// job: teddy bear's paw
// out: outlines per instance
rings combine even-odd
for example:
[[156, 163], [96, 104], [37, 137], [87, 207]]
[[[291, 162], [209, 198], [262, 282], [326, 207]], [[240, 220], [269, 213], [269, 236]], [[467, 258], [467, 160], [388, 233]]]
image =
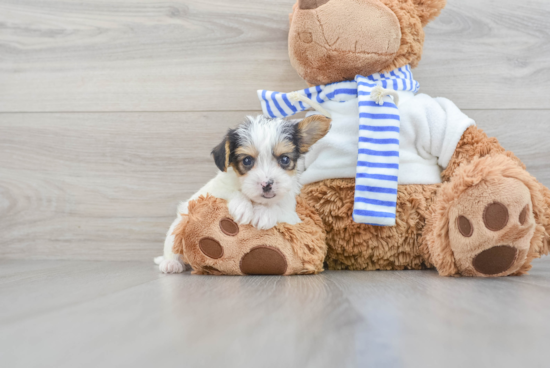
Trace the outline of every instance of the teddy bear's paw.
[[278, 223], [270, 229], [262, 230], [250, 224], [241, 224], [231, 215], [225, 200], [210, 196], [206, 196], [190, 202], [189, 218], [184, 231], [175, 235], [182, 237], [183, 252], [186, 260], [192, 267], [195, 274], [221, 275], [291, 275], [317, 273], [322, 271], [323, 261], [326, 255], [326, 246], [324, 230], [319, 224], [321, 220], [317, 218], [313, 219], [314, 214], [301, 198], [297, 198], [296, 210], [304, 212], [303, 222], [293, 225]]
[[[275, 230], [267, 232], [257, 229], [249, 225], [240, 225], [228, 217], [220, 219], [217, 225], [209, 231], [204, 233], [202, 237], [198, 240], [196, 248], [189, 246], [188, 253], [192, 258], [200, 261], [194, 267], [194, 274], [222, 275], [285, 275], [289, 267], [287, 256], [277, 247], [265, 244], [280, 243], [280, 238], [276, 234]], [[291, 249], [284, 250], [288, 253]]]
[[455, 205], [451, 208], [449, 222], [449, 238], [456, 265], [463, 276], [479, 276], [490, 277], [505, 276], [515, 273], [525, 262], [536, 226], [531, 199], [530, 191], [521, 181], [511, 178], [502, 177], [497, 183], [483, 183], [466, 190], [458, 199]]
[[178, 261], [179, 260], [169, 259], [165, 259], [160, 262], [159, 266], [159, 270], [163, 273], [181, 273], [185, 271], [186, 270], [186, 266]]

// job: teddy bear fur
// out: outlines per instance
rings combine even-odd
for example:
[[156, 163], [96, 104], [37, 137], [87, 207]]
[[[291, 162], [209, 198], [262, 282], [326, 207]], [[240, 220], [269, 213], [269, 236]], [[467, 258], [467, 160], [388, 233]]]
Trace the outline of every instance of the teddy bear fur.
[[[424, 41], [424, 26], [431, 20], [438, 16], [446, 4], [446, 0], [377, 0], [373, 1], [351, 0], [328, 1], [324, 0], [300, 0], [293, 6], [293, 12], [290, 16], [291, 27], [289, 35], [289, 52], [291, 63], [298, 73], [310, 86], [331, 83], [346, 80], [353, 80], [356, 75], [369, 75], [379, 72], [386, 72], [410, 64], [414, 69], [421, 59]], [[318, 10], [315, 18], [306, 11], [300, 11], [300, 7], [312, 8], [325, 5]], [[348, 38], [348, 42], [341, 41]]]
[[[459, 199], [464, 192], [471, 188], [480, 188], [483, 182], [502, 179], [501, 175], [521, 182], [529, 188], [527, 195], [519, 198], [520, 207], [518, 213], [523, 209], [522, 205], [531, 201], [533, 210], [533, 219], [527, 219], [531, 225], [525, 226], [523, 231], [535, 231], [523, 255], [524, 261], [516, 263], [515, 269], [507, 274], [521, 275], [531, 269], [531, 260], [549, 252], [548, 244], [550, 191], [532, 177], [518, 159], [510, 152], [505, 152], [496, 139], [487, 137], [480, 129], [471, 126], [465, 133], [448, 168], [441, 174], [447, 179], [443, 184], [425, 185], [399, 185], [398, 190], [396, 227], [378, 227], [354, 223], [352, 219], [355, 183], [354, 179], [331, 179], [308, 185], [303, 188], [302, 194], [316, 210], [323, 220], [327, 235], [328, 251], [326, 260], [329, 270], [392, 270], [437, 268], [441, 276], [485, 276], [474, 271], [462, 272], [458, 269], [449, 238], [449, 213], [453, 203]], [[465, 263], [470, 264], [475, 252], [469, 252]], [[481, 193], [476, 193], [475, 198], [479, 199], [487, 191], [484, 187]], [[504, 188], [496, 188], [501, 190], [511, 186], [505, 182]], [[516, 197], [510, 193], [504, 193], [510, 197]], [[461, 165], [461, 163], [472, 163], [472, 165]], [[466, 203], [466, 207], [472, 207], [470, 203]]]
[[[354, 179], [332, 179], [306, 185], [301, 192], [322, 218], [327, 236], [328, 252], [326, 261], [330, 269], [371, 270], [380, 269], [418, 269], [434, 267], [444, 276], [499, 276], [524, 274], [529, 268], [532, 259], [548, 253], [550, 203], [548, 199], [548, 189], [541, 185], [525, 170], [525, 166], [510, 152], [506, 152], [494, 138], [489, 138], [478, 127], [470, 127], [463, 135], [448, 166], [442, 174], [442, 185], [400, 185], [398, 190], [396, 226], [387, 228], [354, 223], [351, 216], [353, 207]], [[369, 75], [375, 72], [387, 72], [406, 65], [416, 66], [421, 58], [424, 39], [423, 27], [438, 15], [446, 4], [446, 0], [298, 0], [290, 17], [289, 53], [292, 64], [299, 74], [310, 85], [325, 84], [353, 79], [356, 74]], [[465, 234], [459, 222], [463, 217], [470, 228], [472, 234]], [[396, 48], [396, 33], [400, 42]]]
[[192, 266], [194, 274], [227, 275], [266, 274], [284, 275], [303, 274], [315, 274], [323, 271], [323, 264], [327, 249], [322, 223], [319, 216], [302, 198], [298, 197], [296, 210], [302, 222], [296, 225], [281, 223], [269, 230], [259, 230], [250, 225], [237, 225], [227, 211], [227, 201], [208, 195], [189, 202], [189, 215], [185, 215], [179, 225], [175, 230], [174, 253], [183, 255], [184, 261]]
[[[477, 127], [471, 126], [464, 133], [447, 168], [441, 173], [442, 183], [429, 185], [398, 185], [396, 226], [378, 227], [352, 222], [355, 179], [330, 179], [306, 185], [302, 189], [297, 210], [305, 223], [293, 226], [281, 224], [274, 229], [264, 232], [242, 225], [239, 241], [222, 240], [228, 253], [217, 259], [207, 258], [197, 245], [204, 236], [224, 238], [219, 231], [219, 221], [229, 216], [223, 201], [212, 198], [202, 198], [190, 207], [189, 221], [181, 224], [175, 238], [187, 248], [179, 250], [176, 240], [174, 253], [182, 253], [197, 273], [246, 274], [241, 268], [242, 258], [258, 245], [274, 246], [288, 261], [284, 274], [314, 273], [322, 271], [321, 261], [326, 250], [325, 262], [330, 270], [394, 270], [436, 268], [441, 276], [468, 276], [491, 277], [525, 274], [531, 267], [531, 261], [549, 252], [550, 230], [550, 191], [529, 174], [520, 160]], [[298, 0], [290, 16], [289, 51], [291, 64], [309, 86], [351, 80], [356, 76], [389, 71], [409, 64], [414, 68], [421, 59], [424, 39], [423, 27], [438, 15], [446, 4], [445, 0]]]

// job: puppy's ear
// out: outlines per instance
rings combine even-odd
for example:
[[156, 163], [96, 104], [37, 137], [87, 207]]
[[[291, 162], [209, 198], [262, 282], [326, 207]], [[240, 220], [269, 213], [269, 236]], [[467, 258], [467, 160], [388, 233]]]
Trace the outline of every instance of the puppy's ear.
[[330, 128], [331, 124], [331, 119], [326, 117], [322, 115], [313, 115], [302, 120], [298, 125], [298, 130], [300, 137], [300, 153], [306, 153], [312, 145], [325, 136], [328, 132]]
[[215, 164], [219, 169], [221, 171], [226, 172], [229, 165], [230, 145], [229, 136], [230, 132], [228, 132], [220, 144], [219, 144], [212, 150], [211, 154], [213, 155]]

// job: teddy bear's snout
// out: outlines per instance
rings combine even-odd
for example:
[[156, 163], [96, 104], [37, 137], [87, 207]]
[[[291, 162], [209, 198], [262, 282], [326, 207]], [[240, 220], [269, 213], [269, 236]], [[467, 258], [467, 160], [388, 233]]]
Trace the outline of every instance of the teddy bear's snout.
[[401, 45], [401, 27], [397, 17], [390, 8], [376, 0], [300, 0], [295, 8], [291, 18], [291, 25], [289, 37], [289, 51], [292, 63], [300, 75], [311, 85], [326, 84], [343, 80], [353, 79], [358, 74], [366, 76], [383, 70], [393, 61]]
[[[349, 5], [340, 9], [338, 1], [331, 1], [319, 0], [317, 4], [324, 2], [323, 6], [313, 11], [306, 11], [305, 17], [311, 17], [310, 29], [301, 29], [304, 31], [313, 33], [313, 40], [327, 49], [339, 52], [353, 53], [371, 58], [376, 55], [381, 56], [385, 59], [391, 60], [400, 47], [401, 39], [401, 33], [399, 21], [393, 12], [385, 6], [374, 1], [356, 2], [349, 0], [342, 0]], [[350, 23], [342, 28], [342, 19], [346, 19]]]

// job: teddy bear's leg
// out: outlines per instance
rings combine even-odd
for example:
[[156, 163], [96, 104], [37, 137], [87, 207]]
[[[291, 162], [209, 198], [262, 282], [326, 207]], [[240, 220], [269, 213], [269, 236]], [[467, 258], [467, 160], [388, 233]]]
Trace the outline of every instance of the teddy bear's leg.
[[422, 232], [427, 216], [440, 184], [428, 185], [402, 185], [398, 186], [396, 225], [391, 227], [384, 227], [355, 223], [352, 218], [354, 202], [355, 183], [354, 179], [330, 179], [306, 185], [302, 190], [302, 195], [317, 212], [322, 220], [325, 228], [328, 249], [326, 261], [329, 269], [336, 270], [388, 270], [421, 269], [433, 267], [422, 250]]
[[260, 230], [250, 225], [238, 225], [229, 213], [225, 200], [208, 195], [189, 202], [189, 214], [185, 226], [179, 226], [175, 228], [174, 253], [183, 254], [186, 261], [192, 266], [194, 274], [224, 275], [279, 275], [312, 274], [321, 272], [326, 254], [325, 235], [321, 221], [317, 215], [301, 198], [297, 198], [296, 210], [302, 222], [294, 225], [280, 223], [268, 230]]
[[517, 158], [500, 147], [495, 139], [487, 138], [484, 133], [473, 126], [464, 134], [451, 163], [443, 176], [451, 179], [444, 183], [438, 193], [425, 229], [425, 243], [429, 251], [430, 260], [436, 267], [442, 276], [469, 276], [492, 277], [524, 274], [531, 268], [530, 263], [532, 259], [547, 253], [548, 249], [546, 244], [549, 208], [547, 190], [531, 176]]

